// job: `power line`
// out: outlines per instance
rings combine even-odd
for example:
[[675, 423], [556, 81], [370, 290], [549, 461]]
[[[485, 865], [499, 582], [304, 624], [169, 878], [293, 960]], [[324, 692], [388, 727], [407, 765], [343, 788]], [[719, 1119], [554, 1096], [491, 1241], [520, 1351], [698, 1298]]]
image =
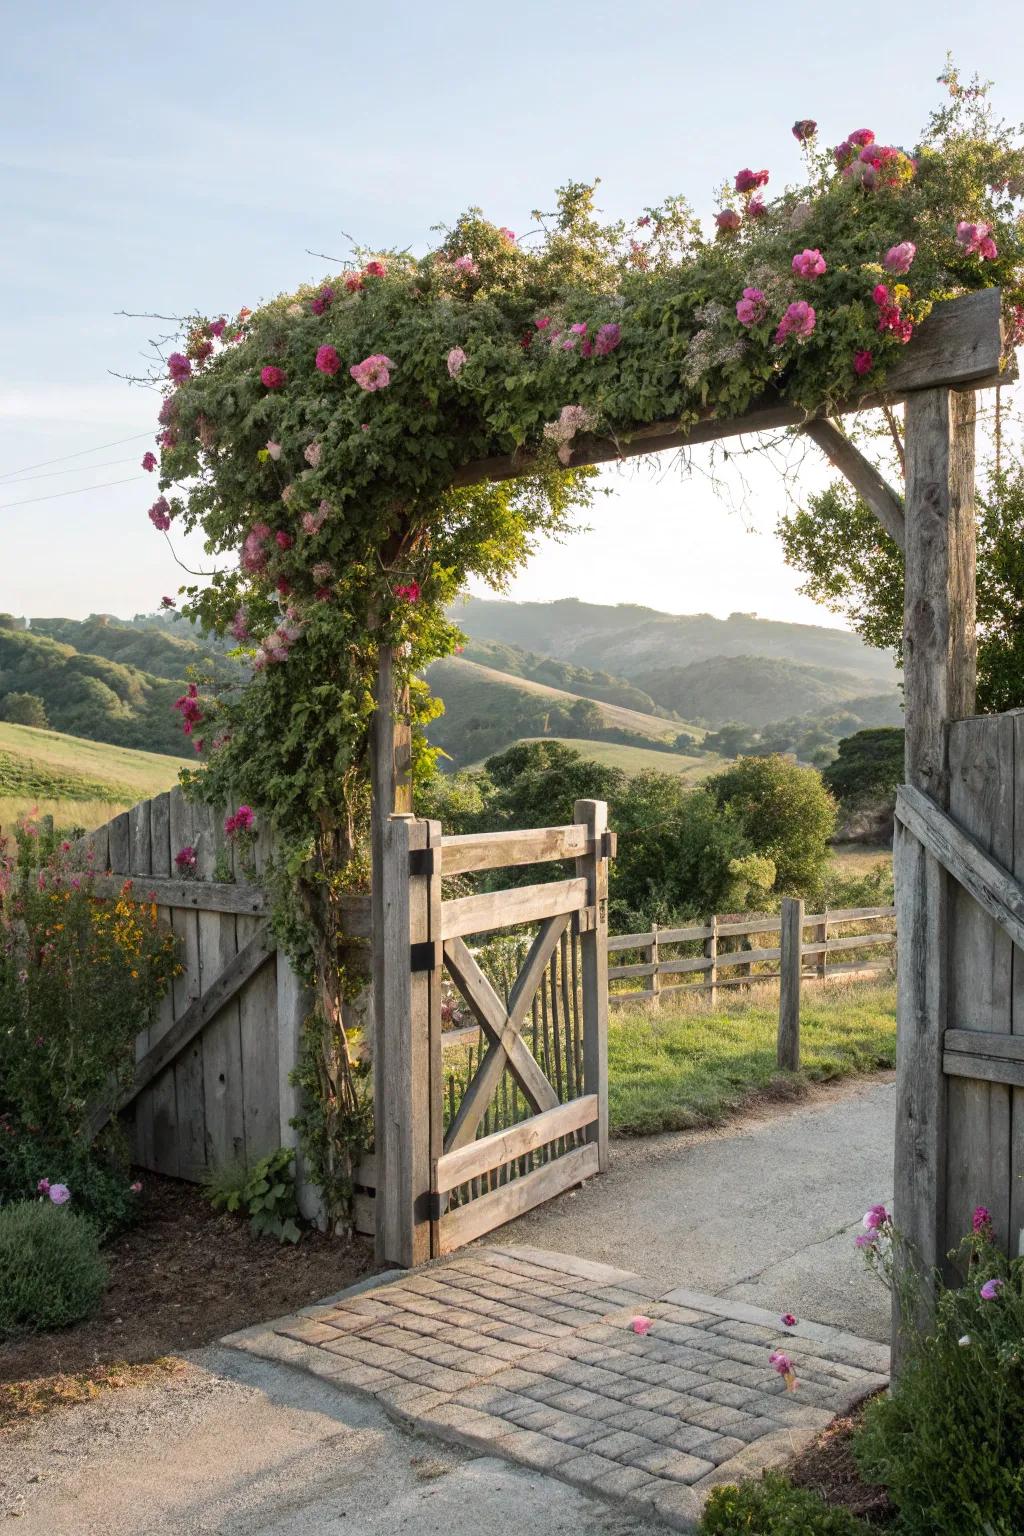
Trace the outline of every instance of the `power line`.
[[45, 468], [53, 464], [61, 463], [109, 448], [140, 440], [145, 437], [152, 437], [154, 433], [150, 431], [137, 434], [128, 438], [105, 443], [86, 450], [56, 458], [49, 461], [43, 461], [17, 470], [0, 473], [0, 481], [4, 481], [36, 469]]
[[133, 476], [93, 486], [31, 498], [11, 503], [0, 504], [0, 511], [64, 497], [85, 494], [92, 491], [131, 482], [137, 482], [138, 476]]
[[125, 458], [117, 461], [105, 461], [87, 466], [76, 466], [62, 470], [52, 470], [40, 475], [25, 475], [24, 479], [12, 480], [10, 484], [11, 488], [36, 481], [45, 478], [51, 478], [71, 474], [78, 474], [96, 471], [102, 468], [118, 466], [131, 462], [137, 462], [132, 458]]

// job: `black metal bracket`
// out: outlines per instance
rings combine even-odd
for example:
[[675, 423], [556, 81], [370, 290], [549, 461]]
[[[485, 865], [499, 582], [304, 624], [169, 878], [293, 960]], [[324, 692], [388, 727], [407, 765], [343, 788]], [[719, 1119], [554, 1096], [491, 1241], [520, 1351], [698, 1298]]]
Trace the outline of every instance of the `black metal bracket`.
[[412, 943], [410, 947], [410, 968], [413, 973], [432, 972], [438, 969], [443, 963], [443, 944], [439, 939]]
[[428, 1197], [428, 1220], [435, 1222], [440, 1221], [446, 1213], [449, 1197], [447, 1192], [442, 1194], [432, 1190]]
[[436, 872], [438, 863], [437, 856], [439, 850], [434, 846], [410, 850], [409, 859], [409, 871], [411, 876], [416, 877], [431, 876]]

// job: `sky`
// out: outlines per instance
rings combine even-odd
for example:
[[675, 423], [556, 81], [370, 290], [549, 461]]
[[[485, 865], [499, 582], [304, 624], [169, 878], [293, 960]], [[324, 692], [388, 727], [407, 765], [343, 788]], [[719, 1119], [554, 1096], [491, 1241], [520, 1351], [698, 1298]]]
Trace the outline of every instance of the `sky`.
[[[170, 327], [119, 313], [231, 313], [332, 270], [310, 251], [345, 257], [347, 234], [366, 247], [429, 249], [434, 226], [477, 204], [496, 222], [521, 231], [564, 181], [602, 177], [598, 204], [611, 220], [680, 192], [709, 220], [718, 186], [744, 165], [768, 166], [774, 189], [800, 176], [792, 121], [814, 116], [827, 143], [868, 125], [886, 142], [912, 143], [942, 91], [935, 81], [951, 48], [962, 70], [997, 80], [996, 102], [1008, 119], [1024, 119], [1024, 9], [1017, 0], [991, 0], [984, 6], [910, 0], [890, 14], [778, 0], [773, 4], [520, 0], [516, 5], [308, 0], [294, 8], [263, 0], [179, 1], [172, 8], [73, 0], [31, 6], [0, 1], [0, 546], [0, 610], [43, 616], [150, 611], [186, 577], [145, 515], [156, 491], [138, 463], [150, 443], [159, 398], [118, 378], [147, 370], [148, 339]], [[787, 494], [780, 477], [760, 458], [719, 468], [724, 498], [705, 474], [708, 450], [697, 450], [688, 476], [662, 461], [655, 471], [611, 470], [588, 531], [541, 549], [510, 589], [515, 598], [639, 602], [672, 612], [757, 612], [771, 619], [839, 623], [801, 594], [773, 533]], [[812, 489], [826, 478], [811, 450], [800, 483]], [[196, 541], [173, 546], [186, 566], [204, 560]]]

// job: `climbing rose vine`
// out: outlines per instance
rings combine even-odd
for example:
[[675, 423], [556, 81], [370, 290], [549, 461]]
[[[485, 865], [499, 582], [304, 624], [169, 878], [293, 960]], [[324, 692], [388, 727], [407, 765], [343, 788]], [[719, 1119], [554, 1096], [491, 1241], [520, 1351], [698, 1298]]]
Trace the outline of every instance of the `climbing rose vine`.
[[[768, 393], [812, 411], [883, 386], [887, 370], [937, 300], [1000, 283], [1012, 318], [1023, 313], [1020, 216], [1024, 155], [989, 119], [983, 93], [948, 76], [952, 96], [915, 147], [890, 146], [865, 127], [827, 144], [810, 118], [793, 125], [808, 171], [805, 185], [776, 192], [772, 168], [734, 170], [709, 231], [678, 197], [611, 226], [597, 220], [594, 187], [570, 183], [526, 238], [470, 209], [430, 253], [360, 252], [346, 269], [232, 318], [194, 319], [168, 362], [158, 438], [160, 495], [148, 514], [158, 531], [201, 529], [219, 568], [205, 586], [184, 588], [183, 612], [211, 629], [232, 634], [251, 657], [253, 680], [235, 696], [187, 696], [180, 706], [184, 728], [204, 744], [202, 791], [212, 799], [238, 797], [274, 817], [310, 934], [325, 1012], [337, 1021], [341, 998], [339, 889], [366, 877], [368, 739], [378, 647], [392, 646], [419, 726], [437, 709], [416, 679], [427, 662], [454, 649], [459, 637], [447, 608], [473, 574], [499, 587], [527, 558], [539, 534], [564, 531], [592, 494], [588, 471], [572, 468], [593, 433], [622, 439], [647, 422], [741, 415]], [[458, 488], [459, 469], [475, 460], [519, 452], [528, 458], [525, 478]], [[417, 741], [417, 771], [429, 771], [429, 755]]]

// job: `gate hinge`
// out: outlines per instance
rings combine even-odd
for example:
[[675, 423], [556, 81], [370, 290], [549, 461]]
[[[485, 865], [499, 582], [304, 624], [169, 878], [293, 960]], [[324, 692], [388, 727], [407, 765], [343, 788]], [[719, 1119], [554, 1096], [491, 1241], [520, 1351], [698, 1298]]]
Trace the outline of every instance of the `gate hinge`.
[[413, 973], [430, 972], [438, 969], [443, 963], [443, 942], [438, 939], [412, 943], [410, 947], [410, 968]]
[[428, 1220], [435, 1222], [440, 1221], [446, 1212], [449, 1197], [447, 1192], [442, 1194], [432, 1190], [428, 1197]]
[[432, 876], [436, 871], [438, 862], [437, 857], [439, 851], [436, 846], [409, 850], [409, 870], [411, 877]]
[[601, 858], [614, 859], [617, 853], [617, 832], [605, 830], [601, 836]]

